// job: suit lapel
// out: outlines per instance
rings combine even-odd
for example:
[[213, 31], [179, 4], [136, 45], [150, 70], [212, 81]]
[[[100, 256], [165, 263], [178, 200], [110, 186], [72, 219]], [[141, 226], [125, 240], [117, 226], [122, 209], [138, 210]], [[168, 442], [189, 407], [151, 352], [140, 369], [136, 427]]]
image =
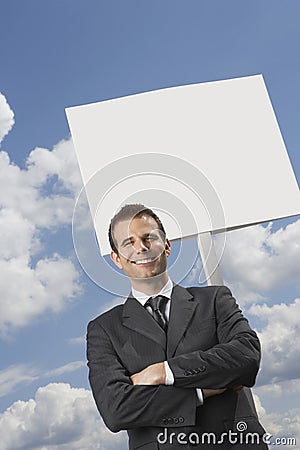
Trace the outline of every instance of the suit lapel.
[[134, 331], [139, 333], [152, 340], [166, 349], [166, 335], [164, 331], [152, 317], [149, 313], [135, 298], [130, 295], [127, 299], [124, 305], [123, 310], [123, 316], [122, 318], [124, 326]]
[[194, 297], [184, 288], [178, 285], [175, 285], [172, 292], [171, 303], [170, 316], [168, 330], [168, 338], [167, 357], [169, 358], [173, 357], [179, 343], [182, 337], [185, 332], [197, 306], [197, 302], [194, 301]]
[[148, 312], [135, 298], [130, 295], [125, 302], [123, 309], [123, 325], [128, 328], [150, 339], [160, 345], [165, 349], [167, 348], [167, 358], [173, 357], [180, 341], [187, 328], [197, 306], [197, 302], [194, 301], [194, 297], [184, 288], [178, 285], [175, 285], [172, 292], [170, 315], [167, 336], [163, 330], [151, 316]]

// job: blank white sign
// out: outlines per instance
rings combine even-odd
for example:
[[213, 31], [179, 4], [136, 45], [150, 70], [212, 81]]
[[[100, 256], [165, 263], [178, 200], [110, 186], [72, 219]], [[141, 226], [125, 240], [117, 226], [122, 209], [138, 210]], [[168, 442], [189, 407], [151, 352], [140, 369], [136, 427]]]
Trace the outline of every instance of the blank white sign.
[[141, 202], [157, 211], [165, 223], [168, 235], [171, 240], [209, 231], [220, 231], [299, 214], [300, 199], [298, 187], [262, 75], [169, 88], [91, 104], [67, 108], [66, 112], [102, 255], [110, 251], [107, 236], [107, 231], [111, 217], [125, 203]]

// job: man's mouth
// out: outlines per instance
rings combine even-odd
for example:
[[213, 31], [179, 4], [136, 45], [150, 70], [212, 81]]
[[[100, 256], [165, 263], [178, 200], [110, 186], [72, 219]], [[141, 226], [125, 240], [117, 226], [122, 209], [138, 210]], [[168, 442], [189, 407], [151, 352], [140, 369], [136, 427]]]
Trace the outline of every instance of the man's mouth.
[[157, 257], [153, 257], [151, 258], [147, 258], [139, 260], [134, 261], [130, 261], [133, 263], [137, 265], [147, 264], [153, 262], [156, 258]]

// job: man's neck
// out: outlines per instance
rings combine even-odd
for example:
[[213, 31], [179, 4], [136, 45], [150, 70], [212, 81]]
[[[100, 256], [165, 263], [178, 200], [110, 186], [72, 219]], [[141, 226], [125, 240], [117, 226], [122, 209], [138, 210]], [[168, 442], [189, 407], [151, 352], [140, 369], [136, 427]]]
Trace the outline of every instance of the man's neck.
[[131, 283], [133, 288], [137, 291], [144, 293], [150, 296], [155, 295], [161, 291], [168, 281], [169, 277], [166, 271], [163, 273], [154, 277], [148, 278], [137, 278], [131, 279]]

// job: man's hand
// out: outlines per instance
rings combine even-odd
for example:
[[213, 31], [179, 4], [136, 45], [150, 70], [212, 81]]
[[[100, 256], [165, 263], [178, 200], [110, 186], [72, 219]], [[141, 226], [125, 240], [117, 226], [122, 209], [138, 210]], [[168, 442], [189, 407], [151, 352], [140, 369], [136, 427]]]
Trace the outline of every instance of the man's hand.
[[[219, 388], [221, 389], [202, 389], [203, 397], [206, 398], [224, 393], [227, 389], [223, 388]], [[239, 393], [243, 388], [242, 384], [237, 386], [236, 385], [233, 389], [234, 392]]]
[[243, 387], [242, 385], [237, 385], [239, 386], [235, 386], [233, 389], [234, 392], [238, 393], [242, 391]]
[[159, 362], [161, 363], [156, 363], [149, 366], [137, 373], [132, 375], [130, 378], [134, 386], [135, 385], [156, 385], [165, 384], [166, 378], [166, 374], [165, 369], [164, 362]]
[[202, 389], [202, 391], [204, 399], [208, 398], [209, 397], [221, 394], [225, 392], [226, 390], [225, 388], [222, 388], [218, 389]]

